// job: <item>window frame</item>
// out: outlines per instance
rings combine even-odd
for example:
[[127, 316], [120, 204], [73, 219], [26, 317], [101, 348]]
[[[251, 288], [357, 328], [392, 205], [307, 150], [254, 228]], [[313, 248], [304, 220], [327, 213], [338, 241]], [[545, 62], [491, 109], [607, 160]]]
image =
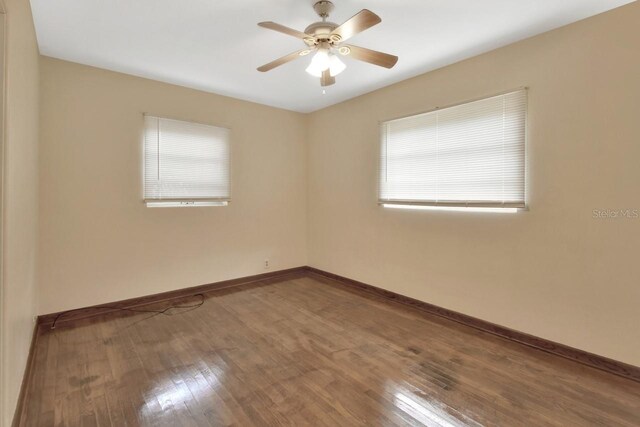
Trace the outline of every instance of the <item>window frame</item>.
[[[216, 207], [227, 206], [230, 204], [232, 196], [232, 168], [233, 160], [232, 137], [232, 130], [230, 126], [202, 122], [188, 119], [188, 120], [145, 112], [142, 115], [142, 135], [141, 160], [142, 202], [146, 207], [151, 208], [184, 207]], [[155, 199], [146, 197], [146, 124], [145, 122], [147, 117], [163, 120], [170, 120], [190, 124], [217, 128], [226, 131], [228, 136], [227, 144], [228, 154], [228, 162], [227, 166], [228, 176], [227, 197], [201, 197], [179, 198], [168, 198]]]
[[[392, 208], [424, 210], [439, 210], [481, 212], [498, 212], [502, 211], [511, 213], [529, 210], [528, 192], [529, 170], [529, 158], [528, 154], [529, 140], [529, 87], [525, 86], [515, 88], [492, 94], [440, 106], [436, 106], [430, 109], [379, 120], [378, 122], [377, 181], [377, 202], [379, 206], [386, 208]], [[395, 199], [382, 199], [382, 176], [383, 171], [382, 162], [383, 157], [385, 124], [398, 120], [407, 119], [443, 110], [514, 93], [524, 92], [525, 99], [524, 106], [523, 179], [523, 201], [519, 202], [477, 201], [468, 200], [464, 202], [452, 201], [411, 200]]]

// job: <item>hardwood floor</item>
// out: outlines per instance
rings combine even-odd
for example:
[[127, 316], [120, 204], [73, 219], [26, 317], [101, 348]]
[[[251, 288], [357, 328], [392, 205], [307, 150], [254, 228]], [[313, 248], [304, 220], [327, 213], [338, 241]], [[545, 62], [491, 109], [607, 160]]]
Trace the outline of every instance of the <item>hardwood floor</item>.
[[33, 375], [26, 398], [25, 426], [203, 426], [236, 425], [393, 426], [416, 425], [439, 426], [572, 426], [577, 425], [640, 426], [640, 383], [599, 371], [360, 291], [345, 289], [329, 279], [316, 276], [278, 279], [211, 292], [202, 307], [188, 311], [174, 310], [172, 316], [126, 313], [113, 313], [61, 325], [38, 335]]

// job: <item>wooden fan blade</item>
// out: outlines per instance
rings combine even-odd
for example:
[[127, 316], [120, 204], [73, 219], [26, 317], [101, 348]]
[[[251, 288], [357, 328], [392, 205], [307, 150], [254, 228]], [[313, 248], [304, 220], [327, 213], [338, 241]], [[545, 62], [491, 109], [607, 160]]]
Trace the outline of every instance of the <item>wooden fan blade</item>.
[[323, 87], [333, 85], [335, 82], [335, 77], [330, 76], [330, 72], [328, 69], [322, 72], [321, 81], [321, 86]]
[[308, 49], [304, 49], [289, 54], [257, 68], [257, 70], [261, 72], [265, 72], [277, 67], [286, 63], [294, 60], [302, 56], [306, 56], [302, 53], [310, 51]]
[[340, 36], [340, 41], [343, 42], [354, 35], [363, 31], [381, 22], [381, 18], [374, 13], [366, 9], [363, 9], [334, 30], [331, 34]]
[[345, 54], [355, 59], [376, 65], [387, 68], [391, 68], [398, 62], [398, 57], [393, 55], [356, 46], [350, 45], [346, 46], [350, 52]]
[[270, 21], [262, 22], [258, 23], [259, 26], [276, 31], [301, 39], [310, 39], [308, 38], [314, 39], [314, 37], [307, 34], [290, 28]]

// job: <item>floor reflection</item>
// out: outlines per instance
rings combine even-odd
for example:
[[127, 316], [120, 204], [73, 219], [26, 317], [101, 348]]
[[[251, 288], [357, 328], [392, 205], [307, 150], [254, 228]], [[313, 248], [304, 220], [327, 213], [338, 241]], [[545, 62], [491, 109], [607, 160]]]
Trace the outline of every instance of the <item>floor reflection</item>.
[[399, 388], [393, 384], [391, 387], [393, 393], [395, 406], [425, 426], [434, 426], [447, 427], [482, 426], [480, 424], [459, 413], [455, 416], [451, 413], [452, 409], [447, 405], [443, 403], [435, 401], [431, 401], [420, 395], [405, 388]]
[[[206, 404], [215, 401], [217, 390], [221, 388], [225, 377], [224, 362], [220, 366], [195, 368], [190, 366], [174, 370], [160, 381], [154, 383], [144, 395], [145, 404], [139, 408], [139, 415], [142, 420], [153, 418], [164, 412], [169, 412], [180, 406], [192, 407], [202, 403]], [[198, 375], [193, 376], [196, 370]], [[202, 374], [206, 372], [206, 377]], [[158, 412], [158, 406], [161, 412]]]

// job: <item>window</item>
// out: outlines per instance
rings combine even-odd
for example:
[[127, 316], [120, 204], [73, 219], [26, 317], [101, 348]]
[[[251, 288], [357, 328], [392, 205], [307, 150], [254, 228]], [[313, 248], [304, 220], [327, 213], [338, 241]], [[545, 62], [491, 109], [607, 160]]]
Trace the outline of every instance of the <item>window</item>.
[[525, 208], [525, 154], [527, 90], [513, 92], [418, 115], [385, 122], [381, 124], [381, 150], [379, 203], [389, 207], [432, 207], [500, 209]]
[[230, 156], [229, 130], [224, 128], [145, 115], [144, 152], [144, 199], [147, 206], [154, 207], [179, 206], [224, 206], [230, 201], [229, 178], [229, 160]]

